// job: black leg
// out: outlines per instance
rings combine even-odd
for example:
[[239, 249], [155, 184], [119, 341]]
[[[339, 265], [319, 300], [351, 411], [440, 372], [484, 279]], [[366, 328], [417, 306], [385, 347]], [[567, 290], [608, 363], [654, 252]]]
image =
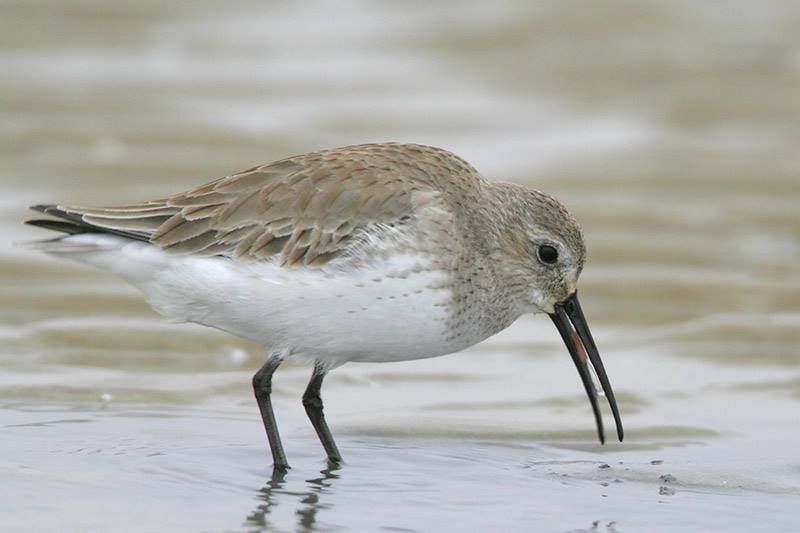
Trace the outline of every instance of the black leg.
[[333, 463], [340, 463], [341, 457], [334, 440], [325, 420], [323, 410], [323, 403], [320, 394], [321, 386], [326, 373], [321, 365], [316, 364], [311, 379], [303, 396], [303, 404], [310, 420], [316, 431], [329, 459]]
[[273, 468], [278, 471], [288, 469], [289, 467], [283, 447], [281, 442], [272, 407], [270, 395], [272, 390], [271, 377], [282, 361], [281, 357], [277, 355], [272, 355], [262, 367], [253, 377], [253, 386], [255, 395], [261, 414], [273, 458]]

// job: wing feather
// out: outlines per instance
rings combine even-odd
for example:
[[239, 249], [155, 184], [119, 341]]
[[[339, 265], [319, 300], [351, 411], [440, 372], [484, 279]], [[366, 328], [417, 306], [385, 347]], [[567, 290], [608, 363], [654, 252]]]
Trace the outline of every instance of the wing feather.
[[88, 231], [107, 231], [151, 242], [175, 253], [228, 256], [242, 260], [276, 259], [284, 266], [321, 265], [347, 254], [355, 245], [362, 246], [370, 232], [413, 225], [417, 207], [440, 199], [444, 185], [436, 180], [444, 165], [464, 174], [465, 180], [478, 179], [477, 171], [447, 151], [418, 145], [388, 144], [354, 146], [305, 154], [250, 169], [168, 198], [123, 206], [97, 208], [58, 206], [37, 206], [39, 210], [78, 225]]

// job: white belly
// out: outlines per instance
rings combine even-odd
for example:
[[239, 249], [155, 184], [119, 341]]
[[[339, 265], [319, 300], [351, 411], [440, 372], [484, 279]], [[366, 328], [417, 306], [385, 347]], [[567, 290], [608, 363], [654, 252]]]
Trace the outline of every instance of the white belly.
[[[344, 266], [282, 268], [273, 263], [243, 263], [223, 258], [172, 256], [149, 244], [104, 236], [109, 245], [75, 258], [113, 271], [140, 288], [155, 309], [173, 321], [197, 323], [217, 328], [306, 360], [320, 360], [332, 366], [349, 361], [394, 361], [438, 356], [463, 348], [463, 344], [447, 339], [448, 305], [452, 299], [445, 272], [429, 269], [429, 261], [418, 255], [395, 255], [351, 271]], [[96, 236], [76, 236], [69, 239], [100, 239]]]

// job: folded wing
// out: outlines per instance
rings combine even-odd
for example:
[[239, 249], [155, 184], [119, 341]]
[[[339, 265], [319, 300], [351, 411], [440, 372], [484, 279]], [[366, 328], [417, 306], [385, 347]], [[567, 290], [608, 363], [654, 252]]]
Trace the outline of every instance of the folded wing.
[[[190, 191], [167, 198], [132, 205], [102, 208], [41, 205], [33, 208], [62, 220], [32, 220], [31, 224], [67, 233], [102, 232], [150, 242], [176, 254], [223, 255], [242, 260], [261, 260], [278, 258], [282, 266], [307, 265], [322, 265], [342, 255], [356, 242], [374, 230], [390, 228], [400, 229], [414, 222], [415, 215], [424, 205], [437, 201], [438, 193], [425, 166], [404, 156], [399, 160], [401, 152], [388, 145], [366, 145], [316, 152], [278, 161], [220, 179]], [[438, 159], [448, 152], [419, 146], [421, 160], [432, 150]]]

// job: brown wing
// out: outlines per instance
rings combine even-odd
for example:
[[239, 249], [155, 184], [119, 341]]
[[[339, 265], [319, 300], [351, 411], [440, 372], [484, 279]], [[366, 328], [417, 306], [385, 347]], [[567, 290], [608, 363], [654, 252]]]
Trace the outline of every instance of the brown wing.
[[88, 225], [96, 229], [150, 241], [168, 250], [181, 254], [224, 255], [242, 259], [269, 259], [279, 254], [281, 265], [321, 265], [341, 255], [356, 240], [372, 229], [411, 223], [417, 210], [439, 198], [436, 176], [451, 163], [457, 167], [449, 170], [458, 171], [466, 164], [448, 152], [423, 146], [385, 144], [354, 146], [305, 154], [261, 166], [220, 179], [190, 191], [167, 198], [135, 205], [107, 208], [93, 208], [45, 206], [45, 212]]

